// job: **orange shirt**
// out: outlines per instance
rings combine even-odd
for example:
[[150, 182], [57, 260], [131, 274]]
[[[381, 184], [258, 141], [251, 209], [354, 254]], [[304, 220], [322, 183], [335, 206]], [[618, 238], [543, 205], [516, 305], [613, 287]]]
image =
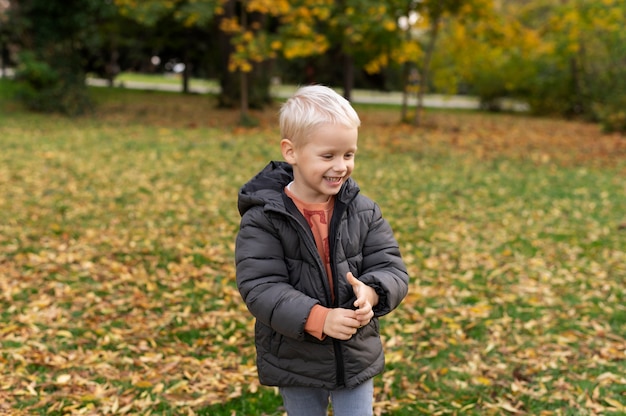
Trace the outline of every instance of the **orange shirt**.
[[[307, 203], [300, 200], [286, 187], [285, 190], [287, 196], [291, 198], [310, 226], [315, 240], [316, 246], [326, 270], [326, 277], [328, 280], [331, 291], [331, 296], [334, 296], [333, 284], [330, 263], [330, 254], [328, 237], [330, 221], [332, 216], [334, 201], [334, 197], [329, 198], [328, 202], [320, 203]], [[325, 320], [330, 309], [322, 306], [318, 304], [313, 307], [305, 325], [305, 331], [319, 339], [324, 339], [323, 329]]]

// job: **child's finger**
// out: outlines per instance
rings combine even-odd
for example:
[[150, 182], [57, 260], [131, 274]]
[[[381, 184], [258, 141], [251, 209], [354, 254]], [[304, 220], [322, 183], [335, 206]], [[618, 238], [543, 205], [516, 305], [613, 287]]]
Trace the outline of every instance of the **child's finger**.
[[359, 307], [362, 306], [363, 301], [360, 297], [361, 293], [361, 287], [365, 284], [360, 281], [354, 277], [354, 276], [351, 272], [347, 272], [346, 276], [348, 283], [352, 286], [353, 290], [354, 293], [357, 298], [357, 299], [354, 304], [355, 307]]
[[355, 291], [355, 294], [357, 294], [358, 289], [363, 283], [361, 282], [357, 279], [354, 276], [351, 272], [347, 272], [346, 276], [348, 283], [352, 286], [354, 291]]

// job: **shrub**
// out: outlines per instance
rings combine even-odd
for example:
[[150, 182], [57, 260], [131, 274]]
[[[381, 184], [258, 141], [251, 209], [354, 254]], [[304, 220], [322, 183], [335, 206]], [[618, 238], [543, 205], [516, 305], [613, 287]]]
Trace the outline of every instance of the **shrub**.
[[608, 102], [602, 103], [595, 103], [593, 106], [594, 113], [605, 132], [617, 132], [626, 133], [626, 97], [622, 96]]
[[20, 55], [19, 64], [16, 73], [16, 80], [18, 84], [17, 97], [31, 110], [43, 112], [57, 112], [72, 116], [82, 114], [92, 109], [92, 105], [82, 74], [70, 71], [72, 70], [60, 71], [54, 68], [48, 63], [38, 58], [31, 52], [25, 52]]

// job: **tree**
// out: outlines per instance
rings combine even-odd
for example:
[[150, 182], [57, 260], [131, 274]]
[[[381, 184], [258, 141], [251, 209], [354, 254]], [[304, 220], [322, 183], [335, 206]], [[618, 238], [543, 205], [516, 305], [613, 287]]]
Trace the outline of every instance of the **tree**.
[[[130, 0], [114, 0], [123, 13], [149, 27], [154, 26], [164, 19], [176, 21], [187, 31], [196, 28], [209, 28], [218, 40], [214, 52], [217, 57], [221, 90], [218, 100], [221, 107], [232, 107], [239, 100], [242, 121], [247, 122], [249, 106], [261, 107], [269, 102], [269, 77], [264, 72], [264, 64], [274, 53], [271, 48], [268, 25], [272, 24], [271, 17], [289, 11], [283, 6], [288, 5], [288, 1], [248, 0], [148, 0], [141, 2]], [[182, 81], [185, 85], [189, 73], [187, 64]], [[189, 35], [182, 38], [189, 40]], [[188, 51], [186, 47], [181, 50]]]
[[67, 114], [79, 114], [91, 107], [85, 84], [84, 57], [89, 55], [98, 42], [97, 30], [99, 21], [114, 12], [113, 6], [108, 3], [97, 0], [15, 0], [11, 3], [10, 18], [13, 23], [14, 36], [20, 39], [22, 52], [17, 70], [16, 77], [20, 84], [20, 96], [30, 108], [42, 111], [60, 111]]
[[467, 87], [471, 93], [477, 94], [486, 108], [498, 110], [500, 98], [509, 97], [520, 99], [528, 103], [533, 113], [578, 117], [602, 122], [607, 130], [626, 130], [626, 101], [626, 35], [622, 27], [626, 18], [626, 3], [622, 1], [569, 0], [558, 2], [543, 0], [530, 0], [522, 2], [505, 2], [490, 15], [469, 21], [458, 21], [449, 27], [442, 40], [448, 53], [446, 59], [438, 64], [452, 69], [443, 72], [448, 79]]
[[328, 42], [331, 46], [331, 50], [335, 50], [337, 54], [337, 61], [341, 62], [344, 76], [342, 84], [345, 98], [350, 100], [354, 86], [356, 68], [362, 68], [369, 74], [379, 73], [389, 65], [390, 55], [395, 46], [400, 40], [401, 33], [396, 22], [400, 11], [404, 8], [405, 1], [389, 0], [384, 1], [370, 0], [335, 0], [330, 15], [322, 31], [327, 34]]
[[[449, 25], [456, 20], [463, 21], [472, 21], [486, 18], [492, 9], [492, 0], [423, 0], [421, 1], [387, 1], [387, 6], [390, 12], [387, 16], [397, 18], [398, 24], [381, 25], [388, 27], [389, 32], [386, 36], [369, 38], [367, 43], [369, 50], [379, 51], [380, 55], [366, 65], [366, 70], [373, 72], [380, 71], [384, 66], [396, 64], [402, 66], [403, 88], [403, 99], [401, 119], [407, 121], [408, 99], [410, 93], [417, 93], [417, 102], [412, 124], [420, 125], [421, 117], [423, 110], [423, 97], [433, 81], [433, 62], [436, 58], [437, 44], [442, 29]], [[438, 70], [446, 70], [445, 65]]]
[[215, 17], [223, 10], [220, 0], [201, 0], [197, 1], [185, 0], [146, 0], [142, 1], [126, 0], [114, 0], [122, 15], [134, 20], [149, 28], [159, 28], [159, 32], [164, 35], [160, 39], [167, 39], [167, 47], [174, 47], [180, 51], [183, 65], [182, 78], [182, 89], [186, 94], [189, 90], [189, 80], [191, 71], [190, 58], [191, 51], [198, 48], [194, 43], [194, 29], [207, 29]]
[[9, 58], [9, 53], [8, 46], [10, 35], [10, 31], [8, 15], [7, 11], [9, 6], [8, 1], [0, 1], [0, 64], [1, 62], [0, 71], [0, 77], [6, 76], [7, 69]]
[[462, 85], [465, 91], [478, 96], [482, 107], [489, 110], [499, 110], [501, 99], [507, 97], [517, 97], [523, 82], [536, 76], [536, 71], [532, 64], [535, 55], [544, 53], [545, 46], [538, 31], [527, 30], [516, 20], [502, 10], [493, 9], [489, 11], [483, 10], [483, 14], [477, 18], [466, 19], [462, 18], [451, 23], [442, 34], [441, 47], [448, 52], [436, 57], [434, 64], [438, 69], [437, 74], [433, 79], [433, 84], [440, 89], [453, 93]]
[[[278, 37], [277, 42], [280, 48], [276, 50], [278, 56], [288, 61], [295, 60], [306, 60], [303, 80], [309, 82], [321, 78], [327, 81], [335, 79], [335, 74], [339, 74], [344, 97], [350, 100], [359, 69], [364, 69], [367, 74], [381, 73], [389, 63], [389, 57], [394, 44], [400, 34], [396, 22], [399, 7], [404, 7], [405, 0], [387, 0], [382, 2], [378, 0], [290, 0], [290, 12], [279, 17]], [[324, 74], [315, 74], [314, 62], [323, 62], [330, 67], [323, 69]]]
[[[231, 91], [238, 92], [240, 107], [240, 123], [245, 124], [255, 123], [248, 113], [251, 104], [256, 107], [262, 107], [272, 101], [269, 95], [269, 85], [268, 60], [275, 57], [276, 53], [272, 47], [273, 37], [272, 33], [273, 19], [288, 10], [288, 4], [285, 0], [273, 3], [266, 0], [252, 0], [238, 1], [231, 0], [226, 3], [225, 13], [219, 19], [219, 27], [221, 32], [220, 51], [228, 70], [222, 72], [223, 85], [227, 83], [231, 85]], [[234, 95], [222, 95], [220, 102], [222, 106], [228, 105]], [[233, 75], [237, 75], [239, 83], [235, 84]]]
[[536, 0], [529, 3], [521, 12], [521, 17], [526, 26], [541, 32], [543, 41], [549, 44], [551, 50], [536, 57], [538, 79], [527, 86], [530, 93], [528, 98], [534, 111], [539, 112], [553, 112], [570, 117], [581, 117], [595, 121], [604, 121], [606, 127], [611, 129], [610, 124], [615, 124], [616, 128], [626, 130], [626, 116], [623, 111], [626, 93], [625, 70], [626, 55], [624, 45], [625, 37], [623, 27], [626, 17], [626, 2], [609, 0], [600, 2], [589, 0], [568, 0], [555, 5]]
[[440, 33], [441, 27], [444, 23], [446, 17], [463, 19], [464, 20], [475, 20], [484, 15], [492, 8], [493, 1], [489, 0], [474, 0], [470, 1], [458, 0], [424, 0], [418, 4], [418, 11], [424, 16], [428, 23], [429, 28], [422, 61], [422, 65], [417, 65], [420, 69], [420, 77], [418, 91], [418, 100], [413, 122], [414, 125], [420, 125], [421, 121], [421, 115], [423, 111], [423, 97], [429, 84], [431, 76], [431, 64], [436, 50], [436, 46]]

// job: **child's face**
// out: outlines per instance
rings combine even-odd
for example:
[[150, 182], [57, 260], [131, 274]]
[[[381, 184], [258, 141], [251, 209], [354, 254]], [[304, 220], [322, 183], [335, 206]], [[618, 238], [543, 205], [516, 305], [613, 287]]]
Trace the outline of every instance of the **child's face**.
[[294, 167], [294, 182], [290, 190], [300, 199], [310, 203], [326, 202], [330, 196], [337, 194], [343, 184], [350, 176], [354, 168], [355, 160], [355, 154], [357, 150], [358, 129], [345, 127], [340, 125], [328, 124], [320, 127], [314, 131], [302, 143], [295, 147], [290, 140], [283, 140], [281, 143], [284, 159]]

